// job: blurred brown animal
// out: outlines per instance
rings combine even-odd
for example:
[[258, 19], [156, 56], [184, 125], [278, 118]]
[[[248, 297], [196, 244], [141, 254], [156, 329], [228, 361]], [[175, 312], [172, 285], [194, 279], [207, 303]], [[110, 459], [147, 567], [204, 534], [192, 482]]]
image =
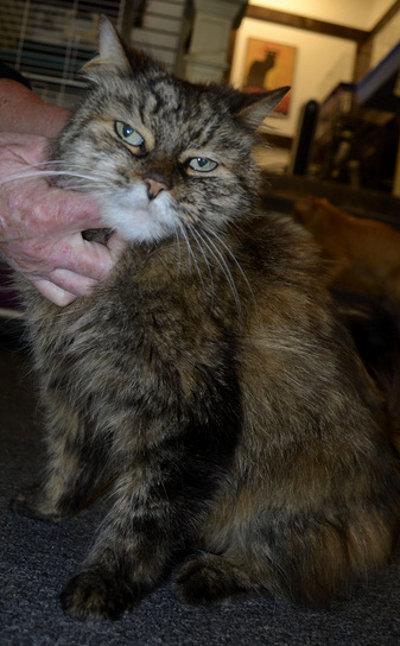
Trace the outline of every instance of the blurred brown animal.
[[386, 223], [368, 218], [357, 217], [335, 207], [326, 199], [308, 197], [296, 202], [294, 209], [294, 219], [302, 224], [311, 233], [322, 249], [330, 264], [331, 286], [340, 312], [352, 334], [361, 358], [384, 395], [389, 416], [393, 442], [400, 453], [400, 231]]
[[367, 218], [362, 218], [352, 215], [337, 208], [324, 199], [310, 197], [298, 201], [294, 208], [294, 218], [310, 231], [323, 249], [324, 252], [331, 262], [332, 287], [349, 291], [365, 293], [378, 297], [383, 297], [400, 302], [400, 231], [385, 223]]

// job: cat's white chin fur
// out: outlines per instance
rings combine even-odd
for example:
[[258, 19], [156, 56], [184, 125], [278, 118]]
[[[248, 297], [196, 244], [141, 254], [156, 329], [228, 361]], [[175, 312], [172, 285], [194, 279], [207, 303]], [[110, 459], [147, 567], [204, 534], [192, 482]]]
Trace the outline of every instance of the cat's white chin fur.
[[174, 233], [178, 227], [178, 218], [173, 199], [167, 191], [162, 191], [153, 199], [149, 199], [143, 182], [133, 184], [128, 188], [117, 188], [98, 197], [100, 208], [100, 216], [106, 227], [114, 229], [124, 239], [128, 241], [145, 242], [154, 242], [162, 239]]

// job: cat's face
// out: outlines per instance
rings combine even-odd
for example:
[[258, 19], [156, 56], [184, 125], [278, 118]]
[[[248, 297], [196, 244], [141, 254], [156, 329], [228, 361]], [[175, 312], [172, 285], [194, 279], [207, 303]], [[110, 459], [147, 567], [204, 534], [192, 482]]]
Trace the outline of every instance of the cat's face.
[[152, 62], [138, 63], [137, 59], [128, 61], [120, 51], [124, 64], [103, 64], [97, 61], [93, 74], [95, 85], [62, 136], [55, 154], [64, 161], [64, 167], [86, 174], [88, 178], [79, 180], [73, 177], [66, 183], [91, 192], [98, 197], [105, 226], [116, 229], [126, 240], [152, 242], [196, 228], [215, 231], [247, 213], [257, 194], [257, 171], [252, 155], [254, 132], [240, 115], [245, 111], [234, 90], [216, 86], [204, 87], [177, 80]]

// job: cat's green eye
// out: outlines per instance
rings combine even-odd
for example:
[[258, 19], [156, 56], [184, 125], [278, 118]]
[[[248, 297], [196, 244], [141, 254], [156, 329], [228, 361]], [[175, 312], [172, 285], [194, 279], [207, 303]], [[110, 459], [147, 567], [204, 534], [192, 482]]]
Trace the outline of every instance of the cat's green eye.
[[209, 172], [215, 169], [218, 165], [218, 163], [210, 159], [206, 158], [199, 157], [195, 157], [188, 160], [187, 165], [191, 168], [196, 171], [203, 172]]
[[128, 124], [119, 121], [115, 121], [114, 126], [116, 134], [124, 141], [129, 144], [133, 146], [139, 147], [144, 144], [144, 139], [140, 133]]

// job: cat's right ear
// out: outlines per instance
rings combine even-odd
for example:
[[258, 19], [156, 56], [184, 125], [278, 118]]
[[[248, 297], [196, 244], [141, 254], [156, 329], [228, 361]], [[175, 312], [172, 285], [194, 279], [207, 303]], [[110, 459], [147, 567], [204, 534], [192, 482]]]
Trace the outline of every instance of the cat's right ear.
[[98, 72], [100, 67], [107, 68], [117, 68], [121, 71], [126, 72], [131, 72], [132, 70], [124, 45], [119, 36], [116, 30], [110, 21], [105, 15], [101, 15], [99, 25], [99, 55], [86, 63], [82, 68], [82, 72], [87, 73], [89, 77], [92, 72]]
[[243, 93], [242, 98], [245, 103], [245, 106], [238, 114], [242, 121], [255, 130], [259, 128], [263, 122], [263, 121], [273, 110], [290, 90], [289, 85], [266, 93]]

